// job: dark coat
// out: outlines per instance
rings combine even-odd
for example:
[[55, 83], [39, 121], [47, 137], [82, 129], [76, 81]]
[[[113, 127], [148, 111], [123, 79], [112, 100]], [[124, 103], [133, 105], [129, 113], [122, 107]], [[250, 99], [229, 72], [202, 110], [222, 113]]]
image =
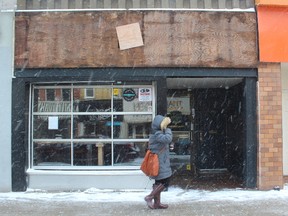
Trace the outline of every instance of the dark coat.
[[159, 160], [159, 172], [158, 176], [152, 178], [156, 179], [154, 180], [159, 180], [167, 178], [171, 176], [172, 172], [170, 164], [169, 147], [169, 145], [172, 141], [172, 132], [170, 128], [166, 128], [163, 132], [160, 128], [160, 125], [164, 117], [160, 115], [157, 115], [154, 119], [152, 123], [152, 129], [149, 140], [149, 146], [150, 150], [154, 153], [158, 153], [161, 151], [161, 152], [162, 153], [158, 154]]

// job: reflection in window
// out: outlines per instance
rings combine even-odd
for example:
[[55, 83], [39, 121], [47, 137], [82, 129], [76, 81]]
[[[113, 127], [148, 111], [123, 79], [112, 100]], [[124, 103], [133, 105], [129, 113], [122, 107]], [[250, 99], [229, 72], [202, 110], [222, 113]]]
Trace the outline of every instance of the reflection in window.
[[71, 93], [70, 89], [62, 89], [62, 95], [63, 101], [70, 101], [71, 99], [71, 94], [69, 93]]
[[74, 150], [73, 163], [74, 166], [104, 166], [111, 165], [112, 162], [111, 157], [111, 144], [105, 143], [98, 142], [94, 143], [75, 143], [73, 146]]
[[114, 145], [114, 150], [113, 148], [114, 156], [114, 165], [117, 166], [135, 166], [140, 165], [143, 159], [146, 152], [147, 144], [148, 143], [138, 143], [130, 142], [126, 143], [122, 142], [117, 143], [117, 141]]
[[[60, 116], [50, 116], [38, 115], [34, 115], [33, 120], [33, 127], [34, 125], [33, 132], [33, 138], [38, 139], [69, 139], [71, 136], [70, 129], [71, 125], [71, 121], [70, 116], [64, 116], [66, 115]], [[49, 117], [57, 117], [55, 118], [51, 118]]]
[[33, 111], [36, 112], [70, 112], [71, 110], [71, 95], [70, 97], [71, 90], [69, 89], [35, 89], [34, 92]]
[[32, 138], [31, 151], [33, 166], [54, 166], [73, 166], [77, 167], [84, 166], [139, 166], [145, 154], [150, 131], [153, 114], [152, 88], [142, 88], [118, 86], [93, 85], [85, 86], [66, 85], [57, 87], [47, 86], [34, 86], [32, 98], [33, 109], [32, 112]]
[[71, 164], [71, 150], [70, 143], [50, 143], [52, 144], [46, 143], [34, 143], [34, 147], [33, 151], [34, 157], [34, 165], [43, 166], [70, 166]]
[[94, 98], [94, 89], [92, 88], [86, 88], [85, 91], [85, 98]]
[[[121, 112], [151, 112], [152, 110], [152, 92], [148, 91], [147, 93], [147, 88], [127, 88], [128, 89], [123, 89], [123, 92], [118, 90], [116, 96], [114, 93], [113, 98], [113, 107], [114, 111]], [[145, 96], [145, 93], [149, 94], [147, 95], [149, 96]], [[144, 90], [144, 93], [140, 93], [143, 92]]]
[[150, 115], [123, 115], [120, 121], [114, 120], [113, 134], [114, 138], [123, 139], [132, 139], [130, 138], [137, 139], [147, 139], [149, 136], [151, 125], [152, 120], [152, 116]]
[[74, 107], [74, 111], [77, 112], [111, 112], [111, 105], [112, 89], [110, 88], [95, 88], [93, 88], [95, 89], [89, 88], [93, 90], [94, 97], [86, 97], [85, 93], [89, 89], [83, 88], [75, 88], [73, 92]]
[[46, 97], [47, 101], [54, 101], [55, 99], [55, 90], [53, 89], [47, 89], [46, 92]]
[[75, 115], [73, 120], [74, 124], [74, 138], [82, 138], [80, 139], [87, 138], [111, 138], [111, 116], [107, 115]]

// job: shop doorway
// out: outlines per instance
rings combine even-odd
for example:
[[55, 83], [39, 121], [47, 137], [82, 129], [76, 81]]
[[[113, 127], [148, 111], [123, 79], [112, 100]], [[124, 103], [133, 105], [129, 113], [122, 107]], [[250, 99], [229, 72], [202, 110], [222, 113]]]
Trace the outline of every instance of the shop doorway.
[[226, 187], [241, 187], [243, 182], [244, 146], [244, 130], [243, 97], [244, 87], [242, 78], [215, 78], [211, 79], [199, 78], [172, 79], [167, 79], [167, 113], [171, 117], [172, 121], [171, 127], [174, 135], [174, 149], [171, 149], [171, 161], [173, 172], [172, 184], [184, 187], [195, 188], [216, 189]]

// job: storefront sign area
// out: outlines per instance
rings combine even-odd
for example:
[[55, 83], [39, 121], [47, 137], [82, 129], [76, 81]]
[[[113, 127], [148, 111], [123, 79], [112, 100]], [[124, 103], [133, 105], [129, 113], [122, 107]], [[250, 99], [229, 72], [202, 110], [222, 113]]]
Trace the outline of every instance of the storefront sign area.
[[189, 115], [190, 113], [190, 98], [188, 97], [178, 97], [176, 98], [167, 98], [168, 106], [168, 113], [172, 112], [173, 111], [179, 111], [183, 114], [185, 115]]
[[136, 95], [135, 91], [133, 89], [129, 88], [130, 89], [125, 89], [123, 93], [123, 96], [124, 100], [129, 101], [133, 101], [135, 99]]

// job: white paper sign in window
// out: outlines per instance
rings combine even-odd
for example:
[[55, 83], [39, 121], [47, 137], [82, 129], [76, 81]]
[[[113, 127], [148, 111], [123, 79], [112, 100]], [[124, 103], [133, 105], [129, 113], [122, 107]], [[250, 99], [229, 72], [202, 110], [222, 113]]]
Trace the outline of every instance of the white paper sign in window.
[[58, 116], [49, 116], [48, 121], [48, 129], [51, 130], [58, 130], [58, 121], [59, 123], [58, 118]]
[[152, 101], [152, 89], [150, 88], [139, 88], [139, 101]]

